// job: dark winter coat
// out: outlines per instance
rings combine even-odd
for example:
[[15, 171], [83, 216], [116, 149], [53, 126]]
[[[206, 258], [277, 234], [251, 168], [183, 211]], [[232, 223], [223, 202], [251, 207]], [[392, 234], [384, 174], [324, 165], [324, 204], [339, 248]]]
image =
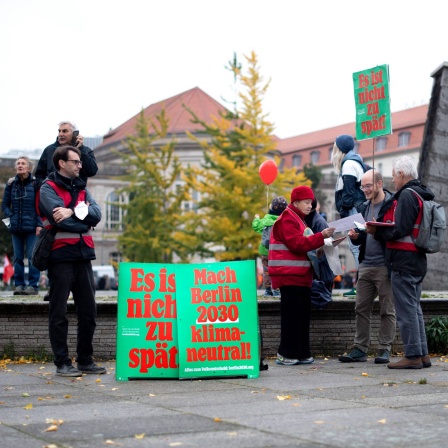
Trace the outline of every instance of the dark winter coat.
[[[56, 142], [46, 147], [43, 152], [36, 167], [35, 176], [41, 184], [50, 173], [57, 171], [53, 164], [53, 155], [56, 149], [61, 146], [56, 139]], [[77, 147], [81, 153], [80, 161], [83, 163], [78, 176], [87, 184], [87, 177], [92, 177], [96, 175], [98, 168], [93, 150], [83, 145], [82, 147]]]
[[31, 174], [23, 180], [17, 175], [6, 183], [5, 191], [2, 202], [2, 211], [5, 218], [10, 218], [10, 224], [9, 228], [10, 232], [15, 233], [23, 232], [28, 233], [35, 233], [37, 227], [42, 227], [42, 222], [36, 212], [35, 205], [35, 191], [38, 184]]
[[[417, 198], [413, 192], [406, 189], [410, 187], [415, 190], [424, 200], [432, 200], [434, 196], [433, 192], [427, 187], [421, 184], [419, 180], [414, 179], [403, 186], [393, 197], [397, 202], [395, 213], [395, 223], [394, 227], [377, 227], [375, 234], [375, 239], [382, 241], [394, 241], [411, 234], [418, 216], [420, 206]], [[421, 251], [415, 252], [411, 251], [399, 250], [386, 248], [386, 265], [392, 270], [402, 272], [407, 274], [425, 276], [427, 271], [427, 261], [426, 254]]]

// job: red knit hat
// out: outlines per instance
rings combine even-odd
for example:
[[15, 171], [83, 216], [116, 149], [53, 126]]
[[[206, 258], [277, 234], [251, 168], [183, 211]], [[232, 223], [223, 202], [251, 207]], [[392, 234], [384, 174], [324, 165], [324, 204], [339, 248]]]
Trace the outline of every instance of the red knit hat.
[[314, 194], [311, 188], [307, 186], [300, 186], [294, 188], [291, 193], [291, 203], [302, 200], [309, 199], [314, 200], [315, 198]]

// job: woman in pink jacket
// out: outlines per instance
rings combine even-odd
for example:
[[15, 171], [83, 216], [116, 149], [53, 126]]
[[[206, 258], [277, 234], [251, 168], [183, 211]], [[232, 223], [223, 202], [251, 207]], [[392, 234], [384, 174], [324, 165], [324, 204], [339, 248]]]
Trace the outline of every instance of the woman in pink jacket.
[[300, 186], [293, 189], [291, 193], [291, 202], [273, 226], [270, 240], [268, 268], [272, 283], [272, 288], [279, 288], [281, 293], [281, 338], [277, 356], [277, 364], [286, 365], [309, 364], [315, 360], [311, 357], [309, 334], [311, 307], [311, 288], [313, 276], [312, 266], [306, 253], [324, 246], [324, 239], [334, 234], [334, 228], [327, 228], [314, 235], [304, 221], [305, 216], [311, 212], [314, 195], [312, 189], [306, 186]]

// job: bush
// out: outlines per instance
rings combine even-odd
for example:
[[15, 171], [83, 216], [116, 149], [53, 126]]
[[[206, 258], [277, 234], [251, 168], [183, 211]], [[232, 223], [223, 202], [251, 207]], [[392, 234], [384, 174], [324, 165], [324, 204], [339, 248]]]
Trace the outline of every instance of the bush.
[[448, 354], [448, 317], [437, 316], [431, 319], [425, 327], [429, 351], [433, 353]]

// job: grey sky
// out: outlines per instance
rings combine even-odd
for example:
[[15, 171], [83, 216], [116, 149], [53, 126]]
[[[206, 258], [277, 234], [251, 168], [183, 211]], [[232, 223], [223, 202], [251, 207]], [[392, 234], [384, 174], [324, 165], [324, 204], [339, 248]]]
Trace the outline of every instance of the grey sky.
[[263, 105], [275, 127], [275, 134], [283, 138], [355, 121], [352, 73], [378, 65], [389, 64], [392, 112], [429, 102], [432, 84], [431, 73], [448, 58], [446, 43], [446, 8], [443, 1], [398, 0], [369, 2], [324, 0], [311, 2], [288, 0], [275, 2], [264, 0], [213, 1], [205, 0], [125, 1], [107, 0], [1, 0], [0, 6], [0, 150], [44, 148], [56, 138], [58, 121], [65, 119], [75, 121], [84, 136], [103, 135], [149, 105], [197, 86], [217, 100], [232, 98], [232, 75], [224, 68], [236, 51], [241, 60], [253, 50], [257, 53], [263, 77], [272, 81]]

